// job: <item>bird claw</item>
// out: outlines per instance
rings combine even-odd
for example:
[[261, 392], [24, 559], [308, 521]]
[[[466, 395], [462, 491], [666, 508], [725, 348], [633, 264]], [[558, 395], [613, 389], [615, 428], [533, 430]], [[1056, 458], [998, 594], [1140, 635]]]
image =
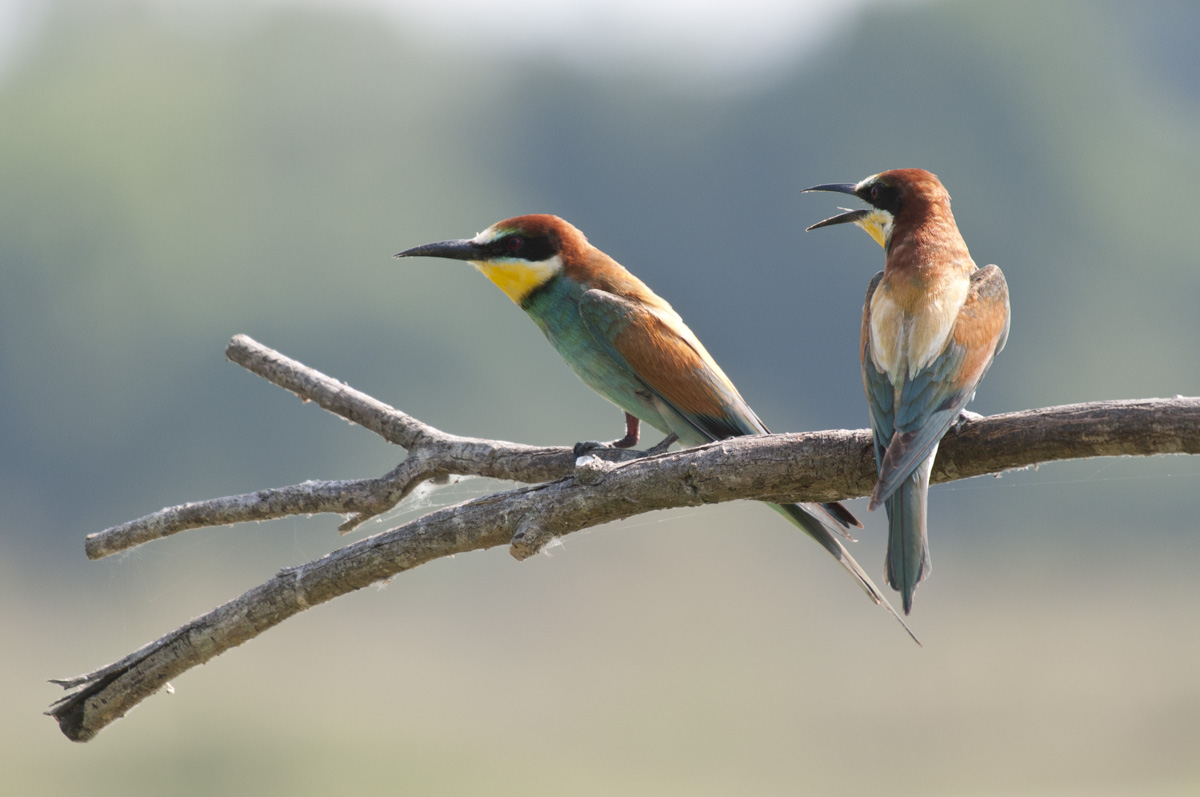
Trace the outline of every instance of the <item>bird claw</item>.
[[573, 448], [573, 454], [576, 459], [599, 450], [614, 449], [615, 447], [610, 443], [595, 441], [583, 441], [575, 444]]
[[983, 419], [986, 416], [963, 409], [950, 427], [954, 434], [959, 434], [962, 430], [965, 424]]
[[587, 441], [576, 443], [573, 448], [573, 454], [576, 459], [591, 454], [598, 454], [602, 452], [610, 452], [616, 456], [602, 456], [603, 459], [622, 461], [657, 455], [666, 452], [672, 444], [679, 438], [672, 432], [653, 447], [644, 451], [632, 449], [626, 446], [620, 445], [624, 440], [611, 442]]
[[664, 453], [669, 449], [672, 444], [676, 442], [678, 438], [676, 434], [672, 432], [666, 436], [663, 440], [644, 452], [644, 456], [653, 456]]

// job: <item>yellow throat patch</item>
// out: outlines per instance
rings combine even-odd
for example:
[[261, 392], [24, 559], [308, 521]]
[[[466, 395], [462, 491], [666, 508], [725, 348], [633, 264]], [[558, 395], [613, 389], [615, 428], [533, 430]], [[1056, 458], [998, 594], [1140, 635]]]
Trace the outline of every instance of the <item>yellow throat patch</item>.
[[893, 221], [893, 215], [885, 211], [876, 209], [864, 217], [853, 222], [869, 234], [881, 247], [886, 248], [887, 237]]
[[545, 261], [533, 262], [516, 260], [507, 262], [488, 262], [472, 261], [473, 265], [515, 302], [519, 305], [530, 292], [544, 284], [562, 268], [558, 256]]

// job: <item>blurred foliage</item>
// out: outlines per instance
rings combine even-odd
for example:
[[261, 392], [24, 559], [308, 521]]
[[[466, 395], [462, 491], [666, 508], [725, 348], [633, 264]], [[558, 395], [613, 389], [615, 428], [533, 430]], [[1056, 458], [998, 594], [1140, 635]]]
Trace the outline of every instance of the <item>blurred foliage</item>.
[[[57, 695], [41, 681], [103, 664], [289, 565], [338, 545], [329, 517], [192, 533], [107, 562], [83, 562], [82, 535], [171, 503], [297, 481], [378, 474], [402, 454], [222, 362], [224, 342], [241, 331], [449, 431], [548, 444], [617, 435], [620, 414], [580, 385], [516, 307], [462, 264], [389, 259], [400, 248], [472, 233], [517, 212], [555, 212], [569, 219], [673, 303], [775, 430], [865, 426], [856, 353], [862, 290], [883, 259], [870, 239], [848, 230], [802, 233], [834, 207], [802, 187], [918, 165], [941, 175], [978, 263], [1000, 263], [1012, 288], [1013, 334], [972, 408], [987, 413], [1075, 401], [1199, 393], [1200, 285], [1188, 187], [1199, 180], [1200, 12], [1193, 3], [1019, 2], [879, 7], [817, 52], [742, 92], [686, 90], [654, 74], [583, 75], [541, 58], [429, 39], [366, 12], [229, 6], [194, 19], [140, 3], [57, 2], [34, 45], [0, 79], [0, 377], [8, 387], [0, 415], [0, 588], [6, 656], [2, 775], [17, 793], [413, 792], [424, 793], [865, 793], [1193, 793], [1199, 788], [1196, 605], [1188, 586], [1199, 550], [1194, 495], [1200, 468], [1189, 459], [1086, 462], [933, 490], [934, 572], [918, 599], [913, 625], [928, 646], [917, 652], [811, 545], [755, 506], [658, 515], [569, 540], [552, 558], [516, 567], [501, 551], [438, 563], [299, 619], [194, 674], [86, 747], [69, 747], [39, 712]], [[882, 560], [882, 519], [872, 516], [855, 555], [874, 573]], [[463, 500], [487, 487], [466, 481], [436, 500]]]

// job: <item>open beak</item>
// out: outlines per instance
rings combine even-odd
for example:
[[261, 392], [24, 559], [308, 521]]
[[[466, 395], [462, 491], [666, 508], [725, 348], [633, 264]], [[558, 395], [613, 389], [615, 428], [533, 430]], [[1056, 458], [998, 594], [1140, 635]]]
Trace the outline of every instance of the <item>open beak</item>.
[[[856, 210], [840, 208], [844, 213], [829, 218], [819, 222], [807, 228], [809, 231], [823, 227], [852, 222], [856, 223], [862, 221], [873, 212], [871, 208]], [[857, 185], [848, 183], [835, 183], [818, 185], [803, 190], [801, 193], [822, 191], [827, 192], [837, 192], [857, 196], [856, 191]]]
[[473, 240], [466, 239], [432, 243], [414, 247], [396, 254], [394, 257], [399, 258], [420, 256], [446, 258], [467, 261], [487, 259], [487, 254], [484, 248]]
[[[840, 208], [843, 212], [819, 222], [807, 228], [808, 231], [830, 226], [847, 223], [854, 223], [869, 234], [881, 246], [886, 249], [893, 223], [892, 214], [887, 211], [872, 207], [855, 210]], [[842, 193], [858, 196], [855, 184], [820, 184], [804, 190], [804, 192], [824, 191]]]

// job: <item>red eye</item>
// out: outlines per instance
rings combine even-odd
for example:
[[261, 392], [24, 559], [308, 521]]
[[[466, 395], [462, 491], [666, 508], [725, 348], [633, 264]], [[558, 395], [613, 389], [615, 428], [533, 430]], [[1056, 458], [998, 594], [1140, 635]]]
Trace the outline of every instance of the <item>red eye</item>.
[[523, 244], [523, 239], [519, 236], [514, 235], [506, 239], [505, 246], [508, 252], [515, 253], [519, 251]]
[[876, 185], [871, 188], [870, 192], [870, 196], [872, 200], [877, 200], [880, 195], [880, 190], [878, 185]]

